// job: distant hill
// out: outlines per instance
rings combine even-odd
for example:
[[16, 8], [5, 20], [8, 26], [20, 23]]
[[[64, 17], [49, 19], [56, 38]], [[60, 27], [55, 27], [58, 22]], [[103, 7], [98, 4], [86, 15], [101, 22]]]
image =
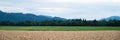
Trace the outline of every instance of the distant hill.
[[40, 15], [29, 14], [17, 13], [9, 13], [1, 11], [0, 12], [0, 21], [37, 21], [50, 20], [67, 20], [65, 18], [55, 17], [48, 16]]
[[103, 20], [120, 20], [120, 16], [111, 16], [106, 18], [100, 19]]

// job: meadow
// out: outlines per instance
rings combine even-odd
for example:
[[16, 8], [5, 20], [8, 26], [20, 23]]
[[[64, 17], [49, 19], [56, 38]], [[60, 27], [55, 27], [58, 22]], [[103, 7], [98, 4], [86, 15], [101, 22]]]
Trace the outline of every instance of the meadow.
[[31, 31], [91, 31], [104, 30], [120, 30], [120, 27], [110, 26], [0, 26], [0, 30], [18, 30]]

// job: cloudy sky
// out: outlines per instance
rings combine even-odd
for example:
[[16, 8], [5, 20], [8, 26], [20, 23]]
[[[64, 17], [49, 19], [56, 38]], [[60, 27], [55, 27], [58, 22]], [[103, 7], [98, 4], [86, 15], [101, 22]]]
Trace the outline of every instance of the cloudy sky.
[[37, 15], [41, 15], [56, 16], [70, 19], [73, 18], [78, 18], [93, 19], [100, 19], [105, 17], [114, 16], [120, 16], [120, 0], [0, 0], [0, 10], [7, 12], [16, 12], [31, 13]]

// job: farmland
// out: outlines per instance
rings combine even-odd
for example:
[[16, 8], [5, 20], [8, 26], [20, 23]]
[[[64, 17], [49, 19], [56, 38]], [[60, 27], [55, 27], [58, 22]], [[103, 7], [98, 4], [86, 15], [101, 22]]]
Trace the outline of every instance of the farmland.
[[33, 31], [91, 31], [104, 30], [120, 30], [120, 27], [110, 26], [0, 26], [0, 30], [20, 30]]
[[0, 26], [0, 40], [119, 40], [120, 38], [119, 39], [120, 35], [120, 30], [119, 32], [120, 28], [120, 27], [105, 26]]
[[0, 40], [120, 40], [120, 37], [119, 39], [120, 35], [120, 31], [9, 31], [1, 30], [0, 33]]

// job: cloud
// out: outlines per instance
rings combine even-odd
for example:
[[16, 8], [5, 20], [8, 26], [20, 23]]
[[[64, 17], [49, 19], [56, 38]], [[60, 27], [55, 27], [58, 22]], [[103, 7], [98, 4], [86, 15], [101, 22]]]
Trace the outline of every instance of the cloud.
[[58, 14], [65, 13], [69, 12], [67, 13], [72, 12], [75, 10], [68, 8], [41, 8], [38, 10], [42, 10], [40, 11], [48, 13], [53, 13], [57, 14], [60, 13]]
[[0, 10], [7, 12], [20, 12], [24, 13], [28, 13], [30, 12], [24, 9], [25, 8], [21, 8], [11, 7], [0, 7]]
[[116, 15], [120, 16], [120, 11], [119, 13], [120, 9], [120, 3], [119, 3], [120, 1], [118, 0], [1, 0], [0, 3], [0, 10], [1, 10], [9, 12], [17, 12], [32, 13], [38, 15], [44, 15], [55, 16], [67, 18], [78, 18], [93, 19], [99, 19], [104, 17], [113, 16], [111, 15]]
[[119, 3], [120, 1], [120, 0], [37, 0], [33, 1], [35, 0], [31, 0], [29, 1], [36, 2], [41, 2], [50, 3], [54, 3], [52, 2], [57, 3], [107, 3], [105, 2], [110, 3]]

